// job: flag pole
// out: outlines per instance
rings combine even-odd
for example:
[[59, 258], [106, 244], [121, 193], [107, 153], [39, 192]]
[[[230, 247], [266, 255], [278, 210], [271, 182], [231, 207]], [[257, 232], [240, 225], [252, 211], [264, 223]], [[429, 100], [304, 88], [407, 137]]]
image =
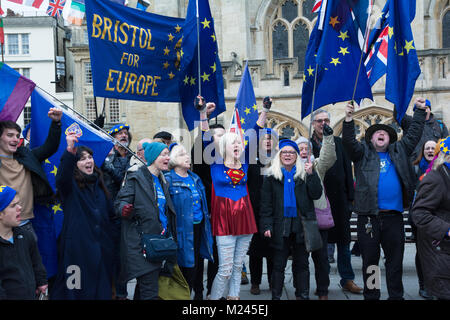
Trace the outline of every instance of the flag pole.
[[74, 109], [70, 107], [44, 89], [37, 85], [35, 86], [51, 97], [62, 105], [68, 109], [72, 111], [78, 116], [89, 124], [96, 129], [101, 132], [109, 136], [113, 139], [115, 144], [118, 144], [129, 152], [136, 158], [141, 161], [144, 165], [148, 165], [130, 149], [119, 141], [117, 140], [113, 137], [109, 135], [107, 131], [100, 127], [80, 113]]
[[[4, 43], [0, 43], [1, 49], [2, 63], [4, 63]], [[4, 35], [4, 24], [3, 26], [3, 37]], [[1, 8], [1, 0], [0, 1], [0, 10]], [[2, 18], [4, 17], [0, 17], [0, 20], [4, 19]]]
[[199, 9], [198, 0], [196, 0], [196, 8], [197, 28], [197, 45], [198, 65], [198, 78], [199, 96], [203, 95], [202, 94], [201, 85], [201, 73], [200, 48], [200, 30], [199, 23], [200, 25], [199, 18]]
[[[318, 64], [316, 61], [316, 66], [314, 78], [313, 93], [312, 99], [312, 103], [310, 117], [310, 122], [308, 138], [310, 142], [312, 138], [312, 129], [313, 115], [315, 102], [315, 98], [317, 81], [318, 68]], [[308, 143], [307, 147], [307, 151], [308, 157], [307, 162], [311, 161], [310, 160], [310, 156], [312, 152], [311, 147], [311, 143]]]
[[373, 5], [372, 5], [367, 19], [366, 28], [364, 37], [363, 48], [361, 51], [361, 54], [358, 69], [356, 77], [355, 85], [354, 86], [353, 93], [351, 101], [353, 102], [355, 97], [357, 86], [357, 82], [358, 84], [360, 69], [361, 71], [362, 62], [364, 55], [366, 44], [367, 40], [368, 42], [369, 27], [370, 17], [372, 16], [373, 10]]

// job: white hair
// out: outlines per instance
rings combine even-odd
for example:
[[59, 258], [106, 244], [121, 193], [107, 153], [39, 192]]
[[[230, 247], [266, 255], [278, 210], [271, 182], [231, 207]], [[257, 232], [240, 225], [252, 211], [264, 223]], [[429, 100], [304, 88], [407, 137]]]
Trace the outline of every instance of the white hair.
[[[225, 161], [226, 155], [226, 149], [227, 145], [234, 143], [236, 141], [242, 142], [240, 137], [237, 133], [233, 132], [227, 132], [220, 138], [219, 145], [219, 150], [220, 154]], [[241, 144], [241, 146], [243, 152], [243, 147]]]
[[[271, 165], [268, 169], [267, 174], [268, 176], [272, 176], [276, 179], [280, 181], [283, 179], [283, 175], [282, 170], [283, 166], [281, 162], [280, 154], [282, 149], [276, 153], [276, 154], [272, 161]], [[304, 164], [301, 158], [297, 152], [296, 167], [296, 174], [294, 175], [294, 179], [298, 178], [299, 177], [304, 180], [305, 180], [306, 172], [304, 168]]]
[[178, 144], [173, 147], [169, 155], [170, 159], [168, 165], [169, 166], [169, 170], [171, 170], [176, 167], [180, 165], [177, 159], [180, 153], [184, 152], [188, 153], [187, 152], [184, 146]]

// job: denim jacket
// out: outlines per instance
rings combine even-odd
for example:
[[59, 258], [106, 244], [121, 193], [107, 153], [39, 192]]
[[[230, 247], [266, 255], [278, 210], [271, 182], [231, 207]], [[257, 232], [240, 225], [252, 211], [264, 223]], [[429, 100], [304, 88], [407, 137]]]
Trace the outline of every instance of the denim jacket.
[[[192, 194], [190, 189], [172, 169], [169, 173], [165, 173], [165, 177], [169, 184], [169, 191], [176, 211], [177, 227], [178, 250], [177, 257], [179, 266], [189, 268], [195, 266], [194, 245], [194, 238], [193, 209]], [[201, 180], [195, 173], [188, 171], [189, 176], [193, 179], [201, 199], [201, 205], [203, 213], [203, 219], [202, 223], [203, 227], [201, 234], [200, 256], [213, 262], [213, 241], [211, 229], [210, 218], [208, 210], [206, 197], [205, 188]]]

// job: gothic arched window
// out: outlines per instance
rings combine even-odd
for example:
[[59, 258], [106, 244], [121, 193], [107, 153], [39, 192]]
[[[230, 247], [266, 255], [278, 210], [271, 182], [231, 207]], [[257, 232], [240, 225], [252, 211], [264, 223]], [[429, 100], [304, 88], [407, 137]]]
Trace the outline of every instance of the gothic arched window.
[[269, 38], [271, 59], [274, 63], [276, 59], [291, 58], [297, 58], [298, 64], [298, 71], [302, 72], [304, 68], [304, 61], [310, 32], [313, 28], [313, 22], [317, 15], [311, 12], [316, 0], [285, 0], [279, 2], [278, 6], [270, 13], [271, 19]]
[[448, 10], [445, 14], [442, 21], [442, 47], [445, 48], [450, 48], [450, 10]]

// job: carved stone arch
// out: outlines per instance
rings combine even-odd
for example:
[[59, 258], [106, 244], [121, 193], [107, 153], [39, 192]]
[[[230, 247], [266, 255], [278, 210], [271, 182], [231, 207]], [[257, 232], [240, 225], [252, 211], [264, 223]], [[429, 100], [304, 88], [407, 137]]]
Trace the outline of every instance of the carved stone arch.
[[[389, 125], [393, 127], [397, 132], [398, 140], [400, 140], [403, 134], [401, 129], [393, 117], [393, 111], [388, 109], [374, 105], [368, 107], [358, 111], [354, 113], [353, 118], [355, 123], [356, 139], [361, 140], [365, 135], [366, 130], [372, 125], [379, 123]], [[344, 118], [337, 122], [333, 129], [336, 136], [341, 136]]]
[[450, 5], [449, 0], [432, 0], [429, 7], [429, 11], [428, 12], [434, 22], [435, 26], [436, 34], [434, 35], [436, 38], [435, 40], [439, 48], [443, 48], [443, 43], [442, 22], [443, 18], [446, 12], [450, 9]]
[[[289, 138], [295, 141], [297, 139], [301, 136], [308, 137], [309, 132], [307, 127], [299, 121], [294, 118], [281, 113], [277, 112], [271, 110], [267, 117], [266, 126], [271, 129], [275, 130], [280, 137], [285, 136], [289, 136]], [[290, 137], [289, 135], [292, 133]]]
[[301, 23], [306, 25], [308, 29], [309, 33], [311, 33], [313, 29], [314, 25], [315, 24], [311, 22], [306, 18], [302, 16], [300, 16], [298, 17], [291, 22], [292, 26], [294, 30], [296, 26]]

